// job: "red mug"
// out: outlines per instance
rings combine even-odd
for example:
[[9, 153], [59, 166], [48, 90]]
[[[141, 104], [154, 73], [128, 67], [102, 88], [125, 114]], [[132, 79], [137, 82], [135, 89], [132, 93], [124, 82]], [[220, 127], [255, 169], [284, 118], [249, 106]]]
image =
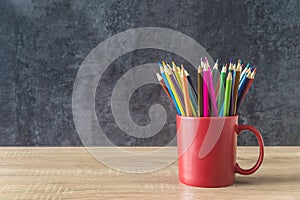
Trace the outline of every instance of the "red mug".
[[[235, 180], [235, 173], [246, 175], [254, 173], [260, 166], [263, 160], [264, 152], [264, 146], [262, 136], [256, 128], [248, 125], [238, 125], [238, 116], [220, 117], [184, 117], [177, 115], [176, 120], [178, 155], [178, 173], [180, 182], [181, 182], [187, 185], [203, 187], [222, 187], [234, 184]], [[237, 136], [244, 130], [249, 130], [255, 134], [260, 148], [260, 153], [256, 163], [251, 169], [243, 169], [236, 162]]]

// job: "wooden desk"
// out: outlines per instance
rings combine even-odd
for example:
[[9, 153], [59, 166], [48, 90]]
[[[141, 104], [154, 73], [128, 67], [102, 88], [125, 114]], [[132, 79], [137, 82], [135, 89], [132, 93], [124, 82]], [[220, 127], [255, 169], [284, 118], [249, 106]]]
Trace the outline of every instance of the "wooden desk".
[[[118, 199], [234, 199], [300, 199], [300, 147], [265, 147], [265, 158], [262, 167], [255, 174], [248, 176], [237, 175], [236, 184], [230, 187], [209, 189], [192, 187], [186, 186], [178, 182], [177, 173], [177, 163], [175, 162], [163, 169], [150, 173], [133, 174], [116, 171], [105, 166], [89, 154], [84, 148], [70, 147], [0, 147], [0, 199]], [[238, 152], [238, 157], [239, 163], [243, 166], [250, 166], [255, 162], [258, 150], [257, 147], [239, 147]], [[136, 151], [151, 151], [156, 148], [146, 148], [136, 147], [130, 149]], [[114, 158], [121, 164], [127, 161], [122, 158]]]

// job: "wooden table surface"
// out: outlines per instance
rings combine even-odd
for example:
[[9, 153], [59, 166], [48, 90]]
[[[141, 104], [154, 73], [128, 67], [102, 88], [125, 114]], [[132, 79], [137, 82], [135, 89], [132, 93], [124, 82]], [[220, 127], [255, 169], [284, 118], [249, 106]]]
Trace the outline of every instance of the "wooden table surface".
[[[0, 147], [0, 199], [119, 199], [220, 199], [300, 199], [300, 147], [265, 147], [265, 159], [259, 171], [252, 175], [248, 176], [237, 175], [236, 179], [236, 183], [232, 186], [221, 188], [211, 188], [209, 189], [186, 186], [178, 182], [177, 171], [177, 161], [162, 169], [148, 173], [142, 173], [136, 174], [121, 172], [110, 168], [102, 164], [87, 152], [86, 148], [74, 147]], [[249, 167], [255, 162], [258, 152], [257, 147], [238, 147], [238, 161], [242, 166]], [[130, 150], [140, 152], [151, 151], [155, 150], [155, 147], [131, 147]], [[118, 157], [114, 155], [114, 160], [121, 165], [126, 163], [126, 158]], [[176, 153], [176, 148], [170, 147], [170, 155], [161, 155], [166, 159]]]

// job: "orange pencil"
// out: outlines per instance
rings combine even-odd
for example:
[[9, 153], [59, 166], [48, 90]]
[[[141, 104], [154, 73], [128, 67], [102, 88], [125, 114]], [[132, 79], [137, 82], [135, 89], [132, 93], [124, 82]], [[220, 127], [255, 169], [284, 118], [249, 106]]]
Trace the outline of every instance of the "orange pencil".
[[157, 78], [160, 84], [167, 95], [172, 103], [174, 104], [174, 103], [166, 86], [162, 77], [159, 73], [156, 73]]
[[188, 84], [186, 75], [184, 73], [184, 68], [181, 68], [180, 78], [181, 78], [183, 94], [184, 98], [184, 102], [186, 110], [186, 116], [192, 116], [191, 102], [188, 90]]

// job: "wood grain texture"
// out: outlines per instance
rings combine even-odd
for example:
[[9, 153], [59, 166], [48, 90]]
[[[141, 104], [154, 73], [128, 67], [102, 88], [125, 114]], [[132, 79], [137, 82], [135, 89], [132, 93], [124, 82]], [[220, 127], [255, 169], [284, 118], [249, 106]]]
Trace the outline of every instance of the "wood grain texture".
[[[265, 147], [265, 158], [262, 166], [257, 173], [249, 176], [245, 176], [237, 175], [236, 184], [230, 187], [211, 189], [199, 188], [186, 186], [178, 182], [177, 173], [177, 163], [175, 162], [164, 169], [149, 173], [142, 173], [138, 174], [126, 173], [114, 170], [107, 167], [91, 156], [84, 148], [75, 147], [0, 147], [0, 199], [156, 199], [263, 199], [300, 199], [300, 147]], [[238, 147], [238, 160], [241, 165], [245, 167], [249, 167], [255, 162], [258, 151], [257, 147]], [[152, 151], [160, 147], [128, 147], [131, 151], [142, 152]], [[121, 158], [115, 157], [121, 165], [126, 162], [126, 158]], [[176, 152], [176, 148], [170, 146], [170, 155]]]

